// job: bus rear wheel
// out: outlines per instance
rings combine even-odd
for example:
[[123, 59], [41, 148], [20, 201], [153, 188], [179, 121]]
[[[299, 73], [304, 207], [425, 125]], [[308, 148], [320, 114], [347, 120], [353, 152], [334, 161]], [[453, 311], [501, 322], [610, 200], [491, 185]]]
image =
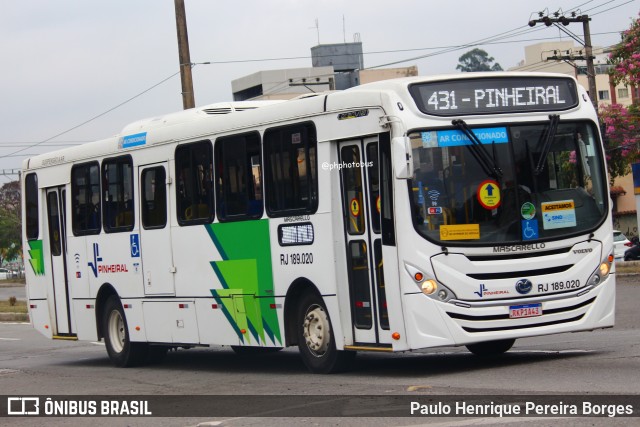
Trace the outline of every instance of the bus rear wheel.
[[104, 335], [105, 345], [110, 359], [115, 366], [120, 367], [127, 367], [139, 365], [146, 361], [148, 353], [148, 343], [143, 343], [131, 342], [129, 336], [127, 323], [123, 308], [119, 298], [114, 295], [107, 300], [103, 314], [102, 330]]
[[353, 360], [356, 353], [351, 351], [341, 351], [337, 350], [329, 316], [321, 297], [315, 294], [308, 293], [300, 301], [296, 327], [298, 336], [298, 347], [304, 363], [310, 372], [324, 374], [338, 372], [347, 369]]
[[497, 356], [502, 354], [508, 351], [512, 347], [515, 342], [515, 339], [507, 339], [503, 340], [498, 340], [466, 345], [467, 349], [474, 354], [478, 356], [484, 357], [488, 357]]

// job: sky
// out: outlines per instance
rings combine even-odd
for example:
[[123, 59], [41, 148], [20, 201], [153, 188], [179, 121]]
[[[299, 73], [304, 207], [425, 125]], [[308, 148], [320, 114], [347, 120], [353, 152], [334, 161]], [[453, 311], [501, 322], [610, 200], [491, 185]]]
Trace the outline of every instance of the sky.
[[[524, 59], [524, 46], [546, 41], [569, 40], [558, 29], [540, 24], [532, 28], [526, 24], [541, 11], [586, 14], [591, 17], [590, 26], [593, 46], [611, 46], [620, 40], [620, 32], [628, 28], [640, 10], [640, 0], [394, 0], [226, 0], [185, 0], [190, 50], [196, 106], [232, 100], [231, 81], [262, 70], [311, 67], [310, 48], [318, 44], [352, 42], [357, 36], [363, 44], [365, 68], [398, 62], [390, 67], [417, 66], [420, 76], [456, 72], [459, 56], [476, 47], [483, 49], [506, 70]], [[174, 0], [13, 0], [4, 0], [0, 20], [0, 185], [18, 178], [2, 172], [21, 168], [23, 159], [32, 155], [116, 135], [129, 123], [182, 109]], [[567, 28], [582, 38], [582, 24], [574, 23]]]

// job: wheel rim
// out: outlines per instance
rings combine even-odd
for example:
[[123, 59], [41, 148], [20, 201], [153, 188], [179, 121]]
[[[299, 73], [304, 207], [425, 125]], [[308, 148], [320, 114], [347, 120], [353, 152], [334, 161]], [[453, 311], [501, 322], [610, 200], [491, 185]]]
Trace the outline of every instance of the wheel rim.
[[319, 357], [323, 356], [326, 352], [329, 346], [330, 340], [330, 328], [327, 316], [323, 308], [317, 305], [314, 305], [309, 308], [305, 317], [303, 325], [303, 332], [306, 345], [309, 350], [314, 356]]
[[110, 315], [108, 325], [109, 340], [112, 348], [115, 352], [120, 353], [124, 348], [126, 335], [124, 321], [119, 311], [117, 310], [113, 310]]

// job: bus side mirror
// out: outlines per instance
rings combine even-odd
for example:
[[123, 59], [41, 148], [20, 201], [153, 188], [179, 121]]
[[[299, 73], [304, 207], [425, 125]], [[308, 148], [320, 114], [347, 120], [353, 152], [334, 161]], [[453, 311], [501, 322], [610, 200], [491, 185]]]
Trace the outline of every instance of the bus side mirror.
[[398, 179], [410, 179], [413, 175], [413, 164], [411, 144], [409, 137], [393, 137], [391, 143], [392, 147], [395, 176]]

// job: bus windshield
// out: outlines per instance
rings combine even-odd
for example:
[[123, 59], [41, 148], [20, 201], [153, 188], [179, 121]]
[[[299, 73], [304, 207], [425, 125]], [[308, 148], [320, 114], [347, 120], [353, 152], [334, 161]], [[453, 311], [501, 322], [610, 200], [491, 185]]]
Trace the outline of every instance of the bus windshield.
[[595, 126], [589, 122], [577, 122], [560, 121], [553, 114], [547, 122], [470, 127], [460, 120], [454, 120], [451, 128], [434, 130], [420, 129], [410, 133], [414, 164], [414, 176], [409, 182], [414, 226], [419, 233], [429, 240], [442, 245], [459, 244], [467, 245], [526, 244], [541, 240], [563, 238], [592, 230], [602, 222], [607, 212], [607, 181]]

